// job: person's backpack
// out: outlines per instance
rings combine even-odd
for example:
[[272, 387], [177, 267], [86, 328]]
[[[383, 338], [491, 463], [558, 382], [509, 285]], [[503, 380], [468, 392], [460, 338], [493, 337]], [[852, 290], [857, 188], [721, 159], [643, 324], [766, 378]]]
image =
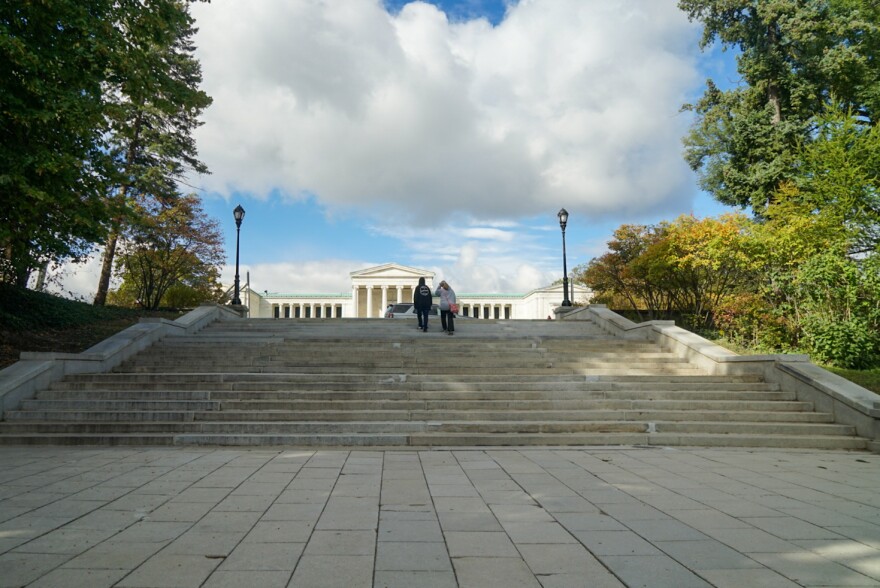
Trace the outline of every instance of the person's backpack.
[[424, 297], [428, 297], [431, 296], [431, 292], [429, 288], [425, 285], [423, 285], [419, 287], [419, 295]]

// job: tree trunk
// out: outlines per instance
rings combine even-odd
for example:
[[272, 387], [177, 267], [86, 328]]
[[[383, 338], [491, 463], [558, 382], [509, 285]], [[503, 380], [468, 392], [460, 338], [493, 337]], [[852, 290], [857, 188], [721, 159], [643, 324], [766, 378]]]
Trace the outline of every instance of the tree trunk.
[[47, 261], [40, 266], [35, 287], [35, 291], [41, 292], [44, 291], [49, 262]]
[[[117, 227], [110, 232], [103, 256], [102, 270], [95, 298], [93, 304], [100, 307], [105, 305], [112, 273], [112, 268], [119, 235], [119, 227], [121, 223], [117, 223]], [[143, 113], [139, 112], [133, 124], [133, 137], [126, 153], [125, 176], [129, 177], [139, 146], [140, 131], [143, 121]], [[118, 197], [120, 202], [124, 207], [130, 182], [126, 181], [121, 187]], [[144, 101], [139, 103], [143, 107]]]
[[[782, 119], [781, 104], [781, 100], [779, 92], [779, 86], [775, 81], [771, 79], [768, 84], [768, 100], [773, 107], [774, 113], [772, 119], [772, 124], [776, 125], [780, 123]], [[768, 25], [768, 37], [771, 52], [779, 49], [779, 44], [777, 26], [775, 21]]]
[[118, 240], [118, 231], [112, 231], [109, 235], [103, 255], [102, 269], [97, 292], [93, 304], [96, 306], [105, 306], [107, 296], [109, 289], [109, 285], [112, 273], [112, 267]]

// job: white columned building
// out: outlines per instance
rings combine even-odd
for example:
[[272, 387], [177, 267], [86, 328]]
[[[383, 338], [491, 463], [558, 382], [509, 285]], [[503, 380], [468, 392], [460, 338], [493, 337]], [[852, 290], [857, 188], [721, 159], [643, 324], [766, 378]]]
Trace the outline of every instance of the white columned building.
[[[340, 318], [382, 318], [388, 305], [399, 303], [411, 303], [419, 278], [424, 277], [429, 287], [434, 290], [435, 273], [394, 263], [386, 264], [351, 272], [351, 293], [327, 294], [308, 294], [247, 290], [241, 295], [251, 318], [335, 319]], [[561, 284], [552, 285], [525, 293], [469, 293], [461, 291], [451, 284], [456, 293], [461, 315], [482, 319], [510, 320], [515, 319], [545, 319], [554, 317], [553, 310], [560, 306], [564, 297]], [[592, 291], [582, 286], [574, 285], [574, 304], [587, 304], [592, 296]]]

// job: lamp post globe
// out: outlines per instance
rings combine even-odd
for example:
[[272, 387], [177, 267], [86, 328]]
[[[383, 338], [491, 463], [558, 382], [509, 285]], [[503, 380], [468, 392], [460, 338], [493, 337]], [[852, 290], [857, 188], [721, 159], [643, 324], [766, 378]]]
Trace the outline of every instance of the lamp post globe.
[[572, 306], [569, 296], [568, 278], [565, 241], [565, 231], [568, 220], [569, 214], [563, 207], [557, 214], [562, 233], [563, 257], [563, 300], [560, 306], [567, 307]]
[[244, 208], [239, 204], [233, 211], [233, 213], [236, 225], [236, 253], [235, 270], [234, 295], [232, 301], [232, 305], [241, 305], [240, 292], [239, 258], [240, 229], [245, 213]]

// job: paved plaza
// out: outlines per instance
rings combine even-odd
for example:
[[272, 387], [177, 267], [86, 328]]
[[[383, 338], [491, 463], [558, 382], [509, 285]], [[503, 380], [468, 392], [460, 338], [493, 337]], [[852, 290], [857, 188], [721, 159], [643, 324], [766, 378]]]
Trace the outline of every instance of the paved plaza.
[[580, 448], [412, 450], [1, 447], [0, 460], [0, 586], [67, 587], [408, 587], [709, 587], [880, 586], [880, 456], [865, 453], [753, 449]]

